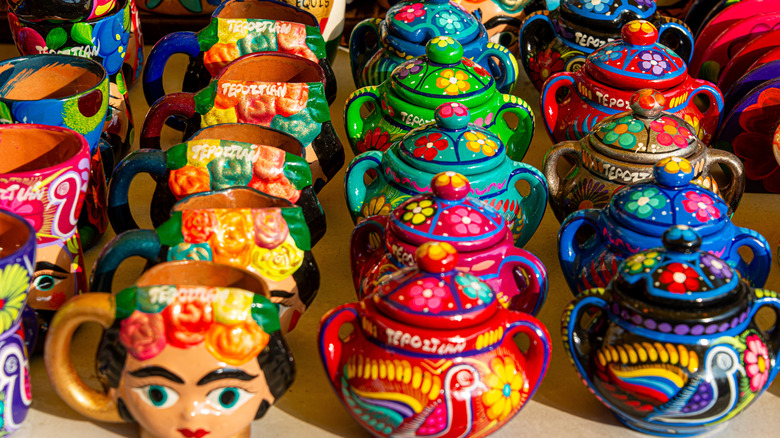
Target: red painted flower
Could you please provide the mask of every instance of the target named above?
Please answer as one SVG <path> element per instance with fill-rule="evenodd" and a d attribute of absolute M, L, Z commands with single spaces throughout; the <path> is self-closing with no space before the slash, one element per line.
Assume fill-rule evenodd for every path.
<path fill-rule="evenodd" d="M 402 21 L 406 23 L 410 23 L 417 18 L 425 15 L 425 11 L 422 3 L 416 3 L 403 7 L 395 16 L 396 20 Z"/>
<path fill-rule="evenodd" d="M 414 143 L 416 147 L 413 153 L 414 156 L 419 158 L 421 157 L 428 161 L 435 159 L 439 151 L 446 149 L 448 145 L 447 139 L 443 139 L 443 135 L 439 133 L 435 133 L 423 136 L 417 138 Z"/>
<path fill-rule="evenodd" d="M 739 117 L 739 124 L 743 131 L 732 140 L 731 145 L 735 154 L 742 159 L 745 165 L 745 174 L 748 179 L 761 181 L 767 191 L 780 194 L 780 168 L 777 161 L 774 157 L 772 149 L 772 136 L 777 125 L 777 115 L 780 110 L 780 90 L 771 87 L 760 94 L 756 103 L 746 108 Z"/>
<path fill-rule="evenodd" d="M 481 214 L 469 208 L 463 207 L 456 207 L 451 210 L 447 216 L 447 220 L 452 228 L 452 230 L 455 234 L 462 235 L 471 235 L 476 236 L 480 235 L 484 221 L 484 219 Z"/>
<path fill-rule="evenodd" d="M 714 204 L 714 200 L 709 196 L 705 194 L 700 194 L 692 191 L 685 194 L 686 199 L 682 201 L 684 207 L 686 211 L 695 215 L 696 219 L 702 222 L 706 222 L 712 219 L 719 219 L 721 215 L 720 212 Z"/>
<path fill-rule="evenodd" d="M 425 278 L 416 282 L 409 290 L 409 296 L 410 300 L 408 304 L 411 309 L 416 311 L 437 313 L 443 309 L 448 293 L 446 288 L 442 286 L 440 282 L 432 278 Z"/>
<path fill-rule="evenodd" d="M 205 334 L 214 322 L 214 318 L 211 304 L 197 297 L 191 298 L 178 297 L 170 305 L 163 310 L 163 318 L 165 325 L 165 334 L 168 343 L 178 348 L 188 348 L 200 344 L 203 340 Z"/>
<path fill-rule="evenodd" d="M 481 76 L 486 77 L 490 76 L 490 73 L 481 66 L 470 59 L 466 58 L 463 58 L 462 63 L 463 61 L 463 64 L 469 67 L 473 68 L 476 73 Z"/>
<path fill-rule="evenodd" d="M 565 68 L 565 64 L 558 52 L 548 48 L 545 51 L 537 53 L 536 57 L 531 57 L 529 61 L 530 73 L 530 79 L 538 89 L 541 89 L 545 81 L 554 74 L 563 71 Z"/>
<path fill-rule="evenodd" d="M 187 210 L 182 213 L 182 222 L 181 231 L 184 241 L 188 243 L 202 243 L 207 242 L 212 235 L 217 224 L 216 218 L 212 212 L 207 210 Z"/>
<path fill-rule="evenodd" d="M 679 263 L 671 263 L 664 272 L 662 272 L 658 279 L 669 292 L 681 294 L 698 289 L 699 285 L 699 277 L 695 270 L 685 264 Z"/>
<path fill-rule="evenodd" d="M 378 127 L 374 129 L 366 132 L 364 138 L 356 143 L 356 148 L 360 154 L 369 150 L 385 151 L 390 145 L 390 135 Z"/>

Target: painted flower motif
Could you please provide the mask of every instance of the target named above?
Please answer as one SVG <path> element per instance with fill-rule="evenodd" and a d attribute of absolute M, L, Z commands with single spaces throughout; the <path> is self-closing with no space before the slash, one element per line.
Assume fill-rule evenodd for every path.
<path fill-rule="evenodd" d="M 470 298 L 479 300 L 483 303 L 490 303 L 493 298 L 493 293 L 489 286 L 474 275 L 466 273 L 462 273 L 455 277 L 455 281 L 461 288 L 463 293 Z"/>
<path fill-rule="evenodd" d="M 252 209 L 252 219 L 254 230 L 254 241 L 256 245 L 262 248 L 274 248 L 282 244 L 287 238 L 289 234 L 289 228 L 283 216 L 280 208 L 266 208 L 262 209 Z"/>
<path fill-rule="evenodd" d="M 468 115 L 468 109 L 462 104 L 455 102 L 445 104 L 438 109 L 439 113 L 442 116 L 446 118 L 453 117 L 453 116 L 460 117 Z"/>
<path fill-rule="evenodd" d="M 212 212 L 208 210 L 187 210 L 182 212 L 182 222 L 181 231 L 184 241 L 188 243 L 202 243 L 207 242 L 213 233 L 214 228 L 217 224 L 216 218 Z"/>
<path fill-rule="evenodd" d="M 171 304 L 166 307 L 161 314 L 164 324 L 167 343 L 178 348 L 188 348 L 199 344 L 203 341 L 205 332 L 209 329 L 214 322 L 213 310 L 211 304 L 198 294 L 194 294 L 190 297 L 182 295 L 176 297 Z"/>
<path fill-rule="evenodd" d="M 385 100 L 387 99 L 382 99 L 381 102 L 381 108 L 391 117 L 395 115 L 395 111 L 391 105 Z"/>
<path fill-rule="evenodd" d="M 253 221 L 249 210 L 237 209 L 227 209 L 214 212 L 218 223 L 209 241 L 213 254 L 214 262 L 242 267 L 246 267 L 249 262 L 249 257 L 253 241 Z"/>
<path fill-rule="evenodd" d="M 30 55 L 42 53 L 46 53 L 48 48 L 44 39 L 37 31 L 31 28 L 21 28 L 16 35 L 17 46 L 18 46 L 21 53 L 25 55 Z"/>
<path fill-rule="evenodd" d="M 486 135 L 484 133 L 472 131 L 469 131 L 464 134 L 464 137 L 467 141 L 466 145 L 468 149 L 475 153 L 482 153 L 486 156 L 493 156 L 499 148 L 497 144 Z"/>
<path fill-rule="evenodd" d="M 385 195 L 381 195 L 373 198 L 368 202 L 363 204 L 361 210 L 361 214 L 362 218 L 367 218 L 371 216 L 378 215 L 387 215 L 392 211 L 392 206 L 386 199 Z"/>
<path fill-rule="evenodd" d="M 195 244 L 183 242 L 169 248 L 166 257 L 168 261 L 189 260 L 203 260 L 208 261 L 212 260 L 213 255 L 210 246 L 206 243 L 197 243 Z"/>
<path fill-rule="evenodd" d="M 564 25 L 560 19 L 553 19 L 553 25 L 556 33 L 564 38 L 572 38 L 574 35 L 567 26 Z"/>
<path fill-rule="evenodd" d="M 468 58 L 463 58 L 462 63 L 466 66 L 473 69 L 477 75 L 485 77 L 491 76 L 489 72 L 484 68 L 480 65 Z"/>
<path fill-rule="evenodd" d="M 447 140 L 443 138 L 443 135 L 439 133 L 434 133 L 418 137 L 414 142 L 415 148 L 413 152 L 413 156 L 427 160 L 425 161 L 430 161 L 435 159 L 439 151 L 441 151 L 447 148 L 449 144 Z"/>
<path fill-rule="evenodd" d="M 602 137 L 605 144 L 615 144 L 624 149 L 632 149 L 637 145 L 638 141 L 636 134 L 642 131 L 645 127 L 643 123 L 630 115 L 621 117 L 600 128 L 600 131 L 606 134 Z"/>
<path fill-rule="evenodd" d="M 484 221 L 484 219 L 482 215 L 472 209 L 460 206 L 448 210 L 447 220 L 455 233 L 463 236 L 468 235 L 476 236 L 480 235 Z"/>
<path fill-rule="evenodd" d="M 655 166 L 662 166 L 665 172 L 671 174 L 676 174 L 680 172 L 687 173 L 693 173 L 693 168 L 690 162 L 679 157 L 668 157 L 658 162 Z"/>
<path fill-rule="evenodd" d="M 677 123 L 667 118 L 663 118 L 658 120 L 654 120 L 650 125 L 650 129 L 656 133 L 656 141 L 663 146 L 669 146 L 674 145 L 680 148 L 684 148 L 688 146 L 688 139 L 693 135 L 686 127 L 678 125 Z"/>
<path fill-rule="evenodd" d="M 103 58 L 103 65 L 109 75 L 116 73 L 120 70 L 125 57 L 130 35 L 129 29 L 125 28 L 122 14 L 117 14 L 111 19 L 101 20 L 96 23 L 93 29 L 93 40 L 98 48 L 100 56 Z"/>
<path fill-rule="evenodd" d="M 767 382 L 770 368 L 770 360 L 768 354 L 768 349 L 759 336 L 754 333 L 746 337 L 746 349 L 744 353 L 744 359 L 746 366 L 747 376 L 750 382 L 750 387 L 751 391 L 756 392 L 760 391 Z"/>
<path fill-rule="evenodd" d="M 411 202 L 405 205 L 404 209 L 405 211 L 401 218 L 404 222 L 415 225 L 419 225 L 425 222 L 429 218 L 433 216 L 436 212 L 436 205 L 430 199 L 423 199 L 425 200 Z"/>
<path fill-rule="evenodd" d="M 412 22 L 416 19 L 425 15 L 423 3 L 416 3 L 403 7 L 397 14 L 396 12 L 395 19 L 403 22 L 408 24 Z"/>
<path fill-rule="evenodd" d="M 451 186 L 457 188 L 464 186 L 468 182 L 462 175 L 452 171 L 447 171 L 441 173 L 437 175 L 433 183 L 438 187 L 444 187 Z"/>
<path fill-rule="evenodd" d="M 385 151 L 390 145 L 390 136 L 388 132 L 382 130 L 382 129 L 378 127 L 366 132 L 363 139 L 359 140 L 356 144 L 356 149 L 360 153 L 370 150 Z"/>
<path fill-rule="evenodd" d="M 35 232 L 39 232 L 44 224 L 44 216 L 45 206 L 40 200 L 32 199 L 24 201 L 18 200 L 17 196 L 14 196 L 9 199 L 4 199 L 0 200 L 0 209 L 9 211 L 25 218 L 30 224 Z"/>
<path fill-rule="evenodd" d="M 206 349 L 217 359 L 233 366 L 239 366 L 256 357 L 267 345 L 270 338 L 255 321 L 244 321 L 234 325 L 214 324 L 206 334 L 204 339 Z"/>
<path fill-rule="evenodd" d="M 657 279 L 669 292 L 681 294 L 698 289 L 700 284 L 698 275 L 694 269 L 687 265 L 682 263 L 670 263 Z"/>
<path fill-rule="evenodd" d="M 639 61 L 638 65 L 641 70 L 646 73 L 650 73 L 656 76 L 662 76 L 671 71 L 671 66 L 660 53 L 652 51 L 644 51 L 639 53 Z"/>
<path fill-rule="evenodd" d="M 402 80 L 411 74 L 415 74 L 419 72 L 419 71 L 423 69 L 423 59 L 414 59 L 414 60 L 406 62 L 399 67 L 398 75 Z"/>
<path fill-rule="evenodd" d="M 731 267 L 722 260 L 709 253 L 703 253 L 700 259 L 702 263 L 709 271 L 712 275 L 719 278 L 727 280 L 733 278 L 733 273 Z"/>
<path fill-rule="evenodd" d="M 120 322 L 119 340 L 129 353 L 135 358 L 139 360 L 147 360 L 153 358 L 163 350 L 166 345 L 165 327 L 162 315 L 158 313 L 146 313 L 136 310 L 127 318 Z"/>
<path fill-rule="evenodd" d="M 451 95 L 456 95 L 462 92 L 468 91 L 471 87 L 470 83 L 468 81 L 468 75 L 462 71 L 459 70 L 455 71 L 451 69 L 444 69 L 439 74 L 440 77 L 435 81 L 438 88 L 443 89 L 446 94 Z"/>
<path fill-rule="evenodd" d="M 446 36 L 437 36 L 430 40 L 429 42 L 435 46 L 439 47 L 440 48 L 444 48 L 450 46 L 454 46 L 456 42 L 453 38 Z"/>
<path fill-rule="evenodd" d="M 645 270 L 645 269 L 649 269 L 656 265 L 659 259 L 659 253 L 654 251 L 650 252 L 636 254 L 625 261 L 629 273 L 636 274 Z"/>
<path fill-rule="evenodd" d="M 748 179 L 761 181 L 766 190 L 773 193 L 780 193 L 780 168 L 774 156 L 772 145 L 773 141 L 773 134 L 777 125 L 777 112 L 780 107 L 780 91 L 776 88 L 772 87 L 760 92 L 755 104 L 749 106 L 739 115 L 739 125 L 742 131 L 730 142 L 735 154 L 744 161 L 745 174 Z"/>
<path fill-rule="evenodd" d="M 460 31 L 463 27 L 462 23 L 459 19 L 457 15 L 447 12 L 441 12 L 435 17 L 436 24 L 448 32 L 456 32 Z"/>
<path fill-rule="evenodd" d="M 612 3 L 612 0 L 581 0 L 581 4 L 583 5 L 583 9 L 589 12 L 593 12 L 599 14 L 609 11 L 609 7 Z"/>
<path fill-rule="evenodd" d="M 210 183 L 210 174 L 207 168 L 203 167 L 198 167 L 187 165 L 170 171 L 168 184 L 171 191 L 178 200 L 188 195 L 196 193 L 206 192 L 211 190 Z"/>
<path fill-rule="evenodd" d="M 7 264 L 0 273 L 0 330 L 4 332 L 9 329 L 19 316 L 22 308 L 25 304 L 30 284 L 30 280 L 29 273 L 20 264 Z"/>
<path fill-rule="evenodd" d="M 719 219 L 721 215 L 720 211 L 714 204 L 714 200 L 709 195 L 702 193 L 701 194 L 691 191 L 686 193 L 685 194 L 685 198 L 682 202 L 686 212 L 693 213 L 697 220 L 701 222 L 706 222 L 712 219 Z"/>
<path fill-rule="evenodd" d="M 649 8 L 655 5 L 655 0 L 636 0 L 637 5 L 640 7 L 644 7 Z"/>
<path fill-rule="evenodd" d="M 490 421 L 496 420 L 500 421 L 508 417 L 523 402 L 528 391 L 528 384 L 522 371 L 518 369 L 517 365 L 510 356 L 492 358 L 490 362 L 490 368 L 493 373 L 488 374 L 485 380 L 488 390 L 482 394 L 482 400 L 487 408 L 487 416 Z"/>
<path fill-rule="evenodd" d="M 540 89 L 548 78 L 554 74 L 565 70 L 565 64 L 559 52 L 550 48 L 539 52 L 534 56 L 529 59 L 529 75 L 531 80 L 538 90 Z"/>
<path fill-rule="evenodd" d="M 434 278 L 423 278 L 411 286 L 409 290 L 409 306 L 413 311 L 437 313 L 444 309 L 444 300 L 447 296 L 448 292 L 441 282 Z"/>
<path fill-rule="evenodd" d="M 591 60 L 596 60 L 602 62 L 608 62 L 619 58 L 623 55 L 621 51 L 616 51 L 610 49 L 606 50 L 599 50 L 595 52 L 591 55 Z"/>
<path fill-rule="evenodd" d="M 604 184 L 592 179 L 582 179 L 564 200 L 567 211 L 575 211 L 590 208 L 600 208 L 604 206 L 609 202 L 610 196 L 609 192 Z"/>
<path fill-rule="evenodd" d="M 693 115 L 687 114 L 683 114 L 683 118 L 687 123 L 693 127 L 695 134 L 701 139 L 704 134 L 700 125 L 700 119 Z"/>
<path fill-rule="evenodd" d="M 272 249 L 263 248 L 256 246 L 252 249 L 251 258 L 252 267 L 263 276 L 273 281 L 281 281 L 293 274 L 303 263 L 304 251 L 297 247 L 290 236 L 280 245 Z"/>
<path fill-rule="evenodd" d="M 642 189 L 633 191 L 629 196 L 629 201 L 625 203 L 625 208 L 628 212 L 633 214 L 642 219 L 646 218 L 652 215 L 654 211 L 665 207 L 667 203 L 666 197 L 656 188 L 650 187 L 651 188 Z"/>

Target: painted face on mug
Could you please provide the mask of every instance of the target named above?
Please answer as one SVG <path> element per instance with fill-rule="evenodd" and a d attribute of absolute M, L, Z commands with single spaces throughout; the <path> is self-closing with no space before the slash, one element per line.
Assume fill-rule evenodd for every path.
<path fill-rule="evenodd" d="M 47 245 L 38 247 L 36 253 L 37 258 L 28 300 L 28 304 L 34 309 L 43 310 L 56 310 L 69 298 L 75 295 L 77 291 L 77 283 L 75 274 L 72 270 L 73 258 L 68 248 L 61 242 L 57 241 Z"/>

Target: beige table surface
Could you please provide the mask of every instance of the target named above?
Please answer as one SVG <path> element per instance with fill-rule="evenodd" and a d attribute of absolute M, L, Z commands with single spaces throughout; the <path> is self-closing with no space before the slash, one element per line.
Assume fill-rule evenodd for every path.
<path fill-rule="evenodd" d="M 339 402 L 326 379 L 317 351 L 316 336 L 320 318 L 328 310 L 340 304 L 356 300 L 350 276 L 348 238 L 353 227 L 344 201 L 342 184 L 344 169 L 318 195 L 327 217 L 328 232 L 313 250 L 321 275 L 321 286 L 317 298 L 287 339 L 296 359 L 297 377 L 291 388 L 264 417 L 253 424 L 252 437 L 365 437 L 369 436 L 351 417 Z M 538 317 L 547 327 L 552 337 L 553 352 L 550 367 L 536 396 L 494 437 L 583 436 L 619 437 L 644 436 L 620 425 L 606 408 L 597 401 L 579 380 L 563 349 L 560 334 L 560 316 L 571 296 L 558 265 L 556 249 L 556 238 L 559 225 L 548 207 L 540 227 L 525 248 L 539 257 L 548 269 L 550 288 L 547 301 Z M 82 417 L 63 403 L 49 384 L 42 357 L 33 357 L 31 361 L 33 404 L 24 426 L 15 436 L 22 437 L 92 437 L 137 436 L 135 425 L 95 423 Z M 776 383 L 745 412 L 730 422 L 728 427 L 708 434 L 713 437 L 780 437 L 780 383 Z M 754 229 L 763 234 L 773 246 L 780 240 L 780 195 L 747 194 L 733 218 L 736 224 Z M 539 95 L 522 72 L 515 92 L 533 106 L 537 119 L 535 136 L 525 161 L 540 169 L 545 151 L 551 146 L 540 118 Z M 355 88 L 350 74 L 348 53 L 341 51 L 335 61 L 334 69 L 339 80 L 339 94 L 331 109 L 333 121 L 347 153 L 347 164 L 352 157 L 344 132 L 342 114 L 345 100 Z M 74 362 L 86 380 L 96 385 L 94 374 L 94 354 L 100 328 L 87 327 L 78 333 L 73 349 Z M 142 227 L 149 228 L 148 207 L 151 197 L 151 178 L 142 177 L 131 188 L 131 206 Z M 116 274 L 115 291 L 133 283 L 144 264 L 134 259 L 125 263 Z M 135 116 L 137 139 L 147 109 L 140 82 L 131 91 L 132 108 Z M 177 91 L 186 61 L 184 55 L 177 55 L 167 70 L 167 92 Z M 85 254 L 89 271 L 102 246 L 114 235 L 109 230 L 98 245 Z M 767 288 L 780 290 L 780 266 L 773 262 Z M 4 59 L 17 55 L 15 48 L 0 45 L 0 56 Z M 175 132 L 168 128 L 166 134 L 172 137 Z"/>

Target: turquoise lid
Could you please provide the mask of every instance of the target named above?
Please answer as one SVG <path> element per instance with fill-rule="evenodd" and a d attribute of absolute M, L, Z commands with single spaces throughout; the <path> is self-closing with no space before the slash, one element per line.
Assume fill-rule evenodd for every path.
<path fill-rule="evenodd" d="M 462 7 L 448 0 L 402 1 L 391 8 L 387 13 L 385 22 L 391 35 L 408 42 L 422 46 L 435 36 L 451 36 L 462 44 L 468 43 L 474 40 L 479 36 L 482 25 L 475 17 Z"/>

